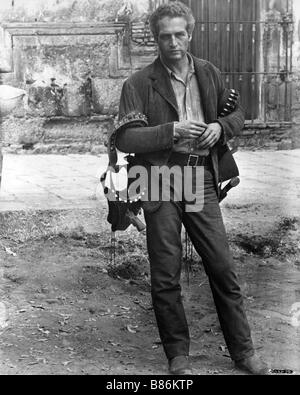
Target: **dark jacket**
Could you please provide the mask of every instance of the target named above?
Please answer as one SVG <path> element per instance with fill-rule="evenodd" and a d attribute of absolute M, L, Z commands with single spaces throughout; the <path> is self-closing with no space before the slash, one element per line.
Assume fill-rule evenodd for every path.
<path fill-rule="evenodd" d="M 126 80 L 123 86 L 120 102 L 119 117 L 121 119 L 134 110 L 145 115 L 148 121 L 148 127 L 132 128 L 124 128 L 116 135 L 116 146 L 120 151 L 128 153 L 135 153 L 136 158 L 155 166 L 166 165 L 172 151 L 173 143 L 173 122 L 179 120 L 176 98 L 167 72 L 158 57 L 154 62 L 142 70 L 135 73 Z M 219 70 L 209 62 L 204 60 L 193 57 L 206 123 L 219 122 L 223 130 L 222 138 L 211 150 L 212 161 L 216 186 L 218 185 L 218 149 L 234 136 L 240 133 L 244 124 L 244 113 L 239 103 L 231 114 L 225 117 L 218 116 L 221 112 L 223 103 L 222 99 L 226 90 Z"/>

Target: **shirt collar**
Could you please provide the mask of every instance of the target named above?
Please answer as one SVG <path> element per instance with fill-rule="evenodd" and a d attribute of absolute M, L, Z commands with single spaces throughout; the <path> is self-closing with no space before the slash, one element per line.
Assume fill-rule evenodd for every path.
<path fill-rule="evenodd" d="M 188 52 L 187 55 L 189 62 L 189 69 L 188 73 L 191 74 L 195 73 L 195 70 L 194 61 L 192 57 Z M 165 68 L 168 73 L 169 77 L 171 78 L 171 77 L 175 78 L 177 77 L 175 73 L 164 63 L 161 56 L 160 55 L 160 59 L 162 64 Z"/>

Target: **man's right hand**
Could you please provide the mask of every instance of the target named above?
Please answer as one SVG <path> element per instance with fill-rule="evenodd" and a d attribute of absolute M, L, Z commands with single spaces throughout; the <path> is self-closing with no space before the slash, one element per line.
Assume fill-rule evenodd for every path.
<path fill-rule="evenodd" d="M 195 139 L 200 137 L 204 132 L 208 126 L 208 125 L 203 122 L 201 122 L 190 120 L 185 120 L 183 121 L 174 123 L 174 136 L 175 140 L 184 139 Z"/>

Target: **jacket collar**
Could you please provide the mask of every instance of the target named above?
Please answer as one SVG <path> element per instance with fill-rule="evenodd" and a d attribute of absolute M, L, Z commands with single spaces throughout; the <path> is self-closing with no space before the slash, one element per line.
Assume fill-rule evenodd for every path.
<path fill-rule="evenodd" d="M 171 82 L 168 72 L 162 63 L 159 57 L 153 62 L 153 71 L 150 75 L 151 81 L 152 79 L 153 88 L 158 91 L 163 98 L 173 107 L 178 115 L 178 108 L 176 98 Z"/>
<path fill-rule="evenodd" d="M 168 72 L 165 67 L 162 63 L 159 57 L 153 62 L 153 71 L 150 75 L 154 89 L 158 91 L 163 98 L 175 109 L 178 115 L 178 108 L 176 98 L 170 79 Z M 191 57 L 193 60 L 195 71 L 199 86 L 200 95 L 202 102 L 203 109 L 206 121 L 214 117 L 213 114 L 213 107 L 211 104 L 210 90 L 209 88 L 207 71 L 205 66 L 206 62 L 191 55 Z"/>

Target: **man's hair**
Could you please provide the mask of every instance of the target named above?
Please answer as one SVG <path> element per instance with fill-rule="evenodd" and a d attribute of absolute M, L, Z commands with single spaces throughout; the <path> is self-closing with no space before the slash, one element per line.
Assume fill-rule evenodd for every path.
<path fill-rule="evenodd" d="M 156 9 L 150 17 L 150 28 L 155 40 L 157 41 L 159 33 L 158 29 L 158 22 L 165 17 L 175 18 L 178 17 L 183 17 L 187 22 L 187 31 L 190 36 L 194 30 L 195 24 L 195 20 L 191 9 L 181 2 L 179 1 L 173 1 L 168 4 L 163 4 Z"/>

